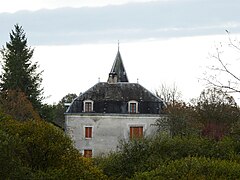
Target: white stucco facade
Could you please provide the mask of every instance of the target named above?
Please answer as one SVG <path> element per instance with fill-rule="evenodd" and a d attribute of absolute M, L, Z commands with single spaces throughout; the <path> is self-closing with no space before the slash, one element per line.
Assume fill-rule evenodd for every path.
<path fill-rule="evenodd" d="M 156 114 L 114 114 L 92 113 L 81 113 L 77 114 L 65 114 L 65 128 L 66 132 L 71 138 L 74 142 L 76 148 L 81 152 L 85 150 L 92 150 L 92 155 L 96 156 L 109 153 L 111 151 L 115 151 L 118 144 L 121 139 L 129 140 L 130 132 L 130 127 L 143 127 L 143 132 L 144 136 L 147 136 L 155 134 L 157 130 L 157 126 L 155 126 L 155 121 L 163 116 Z M 85 127 L 92 127 L 92 138 L 86 138 L 85 136 Z"/>

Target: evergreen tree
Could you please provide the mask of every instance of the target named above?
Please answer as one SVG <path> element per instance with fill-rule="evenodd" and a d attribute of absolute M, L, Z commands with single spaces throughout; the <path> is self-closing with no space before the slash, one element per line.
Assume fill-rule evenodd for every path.
<path fill-rule="evenodd" d="M 24 93 L 32 104 L 35 109 L 40 112 L 42 96 L 43 89 L 40 87 L 42 80 L 41 76 L 42 72 L 37 72 L 38 64 L 37 62 L 33 63 L 31 59 L 33 55 L 34 49 L 33 49 L 27 45 L 27 39 L 24 31 L 22 27 L 17 24 L 13 27 L 16 28 L 10 32 L 10 41 L 6 43 L 6 46 L 1 49 L 2 58 L 3 62 L 2 63 L 3 73 L 1 76 L 1 81 L 0 83 L 1 87 L 1 91 L 5 93 L 10 90 L 14 90 L 19 91 Z"/>

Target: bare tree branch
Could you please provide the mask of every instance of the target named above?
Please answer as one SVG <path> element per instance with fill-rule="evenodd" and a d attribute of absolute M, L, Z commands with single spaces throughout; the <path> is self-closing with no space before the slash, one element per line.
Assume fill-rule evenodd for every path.
<path fill-rule="evenodd" d="M 224 51 L 220 51 L 222 50 L 218 49 L 223 47 L 221 43 L 219 47 L 216 47 L 216 53 L 215 55 L 211 55 L 211 58 L 216 59 L 218 63 L 217 66 L 213 66 L 209 68 L 210 72 L 212 71 L 219 72 L 218 76 L 216 73 L 212 75 L 208 73 L 208 77 L 204 78 L 204 82 L 205 80 L 209 86 L 215 87 L 219 89 L 223 89 L 227 91 L 229 93 L 240 93 L 240 77 L 229 68 L 229 64 L 224 61 L 223 59 L 223 55 Z M 232 41 L 232 37 L 231 39 L 230 34 L 226 29 L 226 31 L 228 35 L 229 46 L 228 47 L 236 49 L 239 53 L 240 51 L 240 44 L 238 44 Z M 226 78 L 224 77 L 228 77 L 228 78 L 227 82 L 223 80 Z"/>
<path fill-rule="evenodd" d="M 224 30 L 226 31 L 228 35 L 229 45 L 230 45 L 236 49 L 240 51 L 240 47 L 238 46 L 239 44 L 238 45 L 234 44 L 231 37 L 230 36 L 230 32 L 228 30 Z"/>
<path fill-rule="evenodd" d="M 164 102 L 166 102 L 169 106 L 170 104 L 174 106 L 175 103 L 179 101 L 180 101 L 181 96 L 181 92 L 178 89 L 175 83 L 171 86 L 167 86 L 166 84 L 162 84 L 160 89 L 158 90 L 156 90 L 156 95 L 164 100 Z"/>
<path fill-rule="evenodd" d="M 238 81 L 240 81 L 240 78 L 239 78 L 229 70 L 225 64 L 223 62 L 220 56 L 220 54 L 218 50 L 217 51 L 217 56 L 212 56 L 214 57 L 218 60 L 223 68 L 223 72 L 224 71 L 230 75 L 231 76 Z"/>
<path fill-rule="evenodd" d="M 231 84 L 227 85 L 222 85 L 219 81 L 219 84 L 215 83 L 214 82 L 209 80 L 209 79 L 204 78 L 204 80 L 208 82 L 208 84 L 212 86 L 220 89 L 224 89 L 227 90 L 227 93 L 236 93 L 234 92 L 240 93 L 240 89 L 239 91 L 238 89 L 231 86 L 229 85 Z"/>

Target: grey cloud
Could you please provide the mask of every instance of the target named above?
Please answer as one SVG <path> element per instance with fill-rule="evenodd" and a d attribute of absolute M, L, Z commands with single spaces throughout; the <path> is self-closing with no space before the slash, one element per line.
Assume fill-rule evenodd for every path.
<path fill-rule="evenodd" d="M 8 35 L 14 24 L 18 23 L 22 25 L 27 34 L 30 43 L 34 45 L 74 44 L 103 42 L 121 40 L 120 41 L 150 38 L 163 38 L 215 34 L 223 34 L 225 29 L 236 33 L 240 33 L 240 3 L 236 0 L 229 1 L 223 0 L 197 0 L 193 1 L 187 0 L 184 1 L 171 1 L 157 2 L 137 3 L 115 6 L 75 8 L 64 8 L 52 10 L 41 10 L 33 12 L 27 11 L 16 12 L 12 14 L 8 13 L 4 13 L 0 14 L 0 43 L 2 44 L 8 40 Z"/>

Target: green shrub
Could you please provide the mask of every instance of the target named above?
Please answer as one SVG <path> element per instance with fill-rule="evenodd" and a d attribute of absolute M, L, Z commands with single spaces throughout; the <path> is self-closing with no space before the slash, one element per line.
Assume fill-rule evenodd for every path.
<path fill-rule="evenodd" d="M 79 152 L 79 151 L 74 148 L 72 142 L 69 137 L 67 137 L 63 131 L 49 123 L 42 121 L 27 121 L 21 122 L 9 119 L 0 119 L 0 147 L 4 147 L 0 150 L 0 155 L 1 164 L 4 165 L 4 159 L 9 160 L 10 164 L 2 169 L 1 174 L 6 175 L 4 179 L 70 179 L 106 179 L 101 170 L 94 166 L 91 160 L 83 158 Z M 8 174 L 9 166 L 16 167 L 16 171 L 10 172 L 12 173 L 16 172 L 14 175 Z M 1 150 L 5 151 L 1 154 Z"/>
<path fill-rule="evenodd" d="M 119 178 L 120 179 L 129 178 L 133 176 L 137 172 L 144 172 L 151 171 L 161 166 L 173 161 L 188 157 L 203 157 L 224 160 L 235 160 L 236 162 L 240 162 L 240 158 L 239 154 L 240 144 L 239 142 L 233 139 L 229 138 L 225 138 L 220 141 L 199 137 L 179 137 L 177 136 L 172 138 L 168 136 L 159 135 L 155 137 L 139 140 L 127 141 L 122 141 L 117 152 L 112 153 L 108 156 L 100 158 L 95 159 L 95 163 L 102 169 L 105 174 L 115 179 Z"/>
<path fill-rule="evenodd" d="M 214 159 L 202 157 L 187 157 L 179 160 L 175 160 L 160 166 L 156 169 L 149 172 L 137 173 L 132 179 L 140 180 L 141 179 L 196 179 L 239 179 L 240 177 L 240 164 L 237 163 L 233 161 Z"/>
<path fill-rule="evenodd" d="M 104 157 L 99 157 L 94 159 L 95 163 L 103 170 L 104 174 L 105 174 L 111 177 L 114 177 L 114 179 L 124 179 L 127 177 L 131 177 L 135 172 L 144 170 L 147 168 L 145 164 L 145 162 L 149 155 L 149 146 L 150 141 L 147 139 L 143 139 L 141 140 L 133 140 L 128 142 L 124 141 L 122 141 L 119 147 L 119 151 L 110 153 L 108 156 Z"/>
<path fill-rule="evenodd" d="M 8 134 L 0 129 L 0 165 L 1 163 L 0 170 L 0 175 L 1 179 L 20 179 L 20 177 L 25 177 L 29 179 L 32 177 L 31 169 L 25 164 L 24 163 L 18 155 L 23 152 L 24 147 L 22 145 L 19 138 Z"/>

